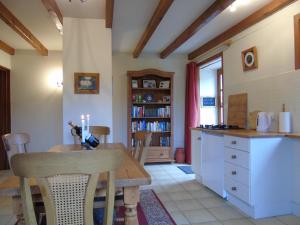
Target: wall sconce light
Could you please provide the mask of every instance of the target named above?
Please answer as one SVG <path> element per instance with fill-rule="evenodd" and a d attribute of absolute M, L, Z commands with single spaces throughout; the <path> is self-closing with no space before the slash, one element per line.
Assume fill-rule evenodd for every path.
<path fill-rule="evenodd" d="M 57 81 L 57 86 L 58 88 L 62 88 L 63 86 L 63 81 Z"/>
<path fill-rule="evenodd" d="M 62 88 L 63 86 L 63 76 L 62 69 L 60 68 L 55 68 L 57 69 L 50 70 L 48 74 L 48 83 L 49 87 L 56 88 Z"/>

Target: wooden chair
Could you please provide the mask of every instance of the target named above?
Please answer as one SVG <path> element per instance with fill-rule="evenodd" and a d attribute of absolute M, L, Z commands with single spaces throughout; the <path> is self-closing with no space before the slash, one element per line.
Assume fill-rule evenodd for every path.
<path fill-rule="evenodd" d="M 106 144 L 107 143 L 107 139 L 110 134 L 110 128 L 105 126 L 90 126 L 91 132 L 93 135 L 99 139 L 100 143 Z"/>
<path fill-rule="evenodd" d="M 90 130 L 93 135 L 99 139 L 100 143 L 105 144 L 107 143 L 107 139 L 109 134 L 110 134 L 110 128 L 105 126 L 90 126 Z M 73 135 L 73 132 L 72 135 L 74 139 L 74 144 L 79 144 L 81 143 L 80 139 L 77 135 Z"/>
<path fill-rule="evenodd" d="M 20 177 L 20 189 L 24 213 L 25 221 L 27 225 L 37 225 L 36 219 L 34 213 L 32 200 L 32 196 L 29 185 L 29 178 L 35 178 L 41 191 L 46 211 L 48 225 L 78 224 L 93 225 L 93 201 L 95 192 L 99 177 L 99 173 L 108 172 L 108 176 L 106 194 L 106 206 L 104 224 L 111 225 L 113 221 L 114 193 L 115 193 L 114 178 L 115 172 L 122 162 L 123 154 L 122 150 L 110 150 L 62 152 L 48 152 L 20 154 L 14 155 L 11 160 L 12 169 L 15 175 Z"/>
<path fill-rule="evenodd" d="M 27 151 L 27 145 L 28 145 L 30 141 L 30 137 L 29 134 L 25 133 L 10 133 L 2 136 L 2 139 L 4 144 L 4 148 L 6 152 L 9 163 L 10 168 L 11 167 L 10 162 L 11 157 L 16 154 L 21 153 L 26 153 Z"/>
<path fill-rule="evenodd" d="M 135 141 L 135 147 L 132 152 L 132 154 L 139 162 L 143 167 L 148 154 L 149 148 L 152 138 L 152 133 L 143 131 L 140 131 L 136 132 L 134 137 Z"/>

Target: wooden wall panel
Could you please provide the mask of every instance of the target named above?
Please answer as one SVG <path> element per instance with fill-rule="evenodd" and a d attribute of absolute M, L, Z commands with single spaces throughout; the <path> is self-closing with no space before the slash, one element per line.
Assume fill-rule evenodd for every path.
<path fill-rule="evenodd" d="M 294 18 L 294 24 L 295 34 L 294 38 L 295 42 L 295 70 L 300 69 L 300 14 L 297 14 Z"/>

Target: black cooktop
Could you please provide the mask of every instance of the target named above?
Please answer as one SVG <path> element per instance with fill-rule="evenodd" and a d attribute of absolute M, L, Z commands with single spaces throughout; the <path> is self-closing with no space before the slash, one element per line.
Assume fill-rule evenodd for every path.
<path fill-rule="evenodd" d="M 207 129 L 214 130 L 223 130 L 238 129 L 242 129 L 239 126 L 235 125 L 230 125 L 220 124 L 218 125 L 201 125 L 197 128 Z"/>

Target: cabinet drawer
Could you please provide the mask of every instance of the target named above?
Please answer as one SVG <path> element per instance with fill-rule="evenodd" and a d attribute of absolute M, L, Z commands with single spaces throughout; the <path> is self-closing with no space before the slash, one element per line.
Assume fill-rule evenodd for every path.
<path fill-rule="evenodd" d="M 154 158 L 160 158 L 164 159 L 165 158 L 169 158 L 169 151 L 165 149 L 152 149 L 150 148 L 147 155 L 147 158 L 151 159 Z"/>
<path fill-rule="evenodd" d="M 234 165 L 230 163 L 225 162 L 225 176 L 229 177 L 230 179 L 238 181 L 243 184 L 247 186 L 249 186 L 250 180 L 250 175 L 249 170 L 236 165 Z"/>
<path fill-rule="evenodd" d="M 224 136 L 224 144 L 227 148 L 228 147 L 245 151 L 249 152 L 249 148 L 250 144 L 249 143 L 249 139 L 247 138 L 243 138 L 232 136 Z"/>
<path fill-rule="evenodd" d="M 250 191 L 249 187 L 246 186 L 225 176 L 225 190 L 231 194 L 249 204 L 251 204 L 250 197 Z"/>
<path fill-rule="evenodd" d="M 250 161 L 249 157 L 249 153 L 247 152 L 234 149 L 226 147 L 225 148 L 225 161 L 233 164 L 241 166 L 245 168 L 249 169 L 249 161 Z"/>

